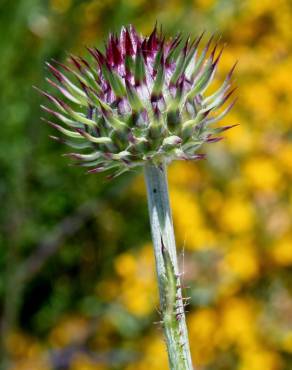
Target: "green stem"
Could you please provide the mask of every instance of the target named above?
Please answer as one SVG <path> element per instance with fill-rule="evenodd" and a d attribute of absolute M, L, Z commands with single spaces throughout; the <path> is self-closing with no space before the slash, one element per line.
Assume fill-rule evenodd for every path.
<path fill-rule="evenodd" d="M 171 370 L 193 370 L 188 338 L 179 273 L 173 225 L 170 207 L 167 181 L 166 170 L 166 165 L 162 164 L 158 167 L 152 164 L 147 164 L 145 167 L 145 179 L 147 187 L 148 203 L 151 227 L 155 256 L 160 298 L 161 316 L 167 347 L 169 362 Z"/>

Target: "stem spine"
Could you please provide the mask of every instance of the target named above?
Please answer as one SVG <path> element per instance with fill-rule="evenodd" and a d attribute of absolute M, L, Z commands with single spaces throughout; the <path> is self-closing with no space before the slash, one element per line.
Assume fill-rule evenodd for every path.
<path fill-rule="evenodd" d="M 171 370 L 194 370 L 192 363 L 189 345 L 181 286 L 177 257 L 175 240 L 169 198 L 165 162 L 157 166 L 148 162 L 145 166 L 145 179 L 147 190 L 148 204 L 152 236 L 153 241 L 159 290 L 161 311 L 164 333 L 166 340 L 167 349 L 169 362 Z"/>

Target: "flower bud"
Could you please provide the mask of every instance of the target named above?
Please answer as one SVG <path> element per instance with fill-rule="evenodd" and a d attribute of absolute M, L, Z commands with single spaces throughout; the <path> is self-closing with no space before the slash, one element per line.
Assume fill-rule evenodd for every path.
<path fill-rule="evenodd" d="M 155 28 L 148 38 L 138 34 L 132 26 L 122 28 L 119 36 L 110 34 L 103 53 L 95 48 L 87 48 L 92 60 L 88 61 L 82 57 L 70 56 L 68 65 L 57 62 L 47 63 L 48 68 L 55 80 L 46 79 L 59 95 L 55 96 L 37 89 L 53 104 L 54 109 L 43 106 L 44 110 L 58 120 L 59 124 L 49 121 L 47 122 L 67 138 L 53 136 L 52 138 L 73 148 L 86 151 L 82 153 L 71 153 L 67 155 L 83 167 L 95 167 L 88 172 L 94 173 L 108 170 L 115 176 L 142 165 L 148 160 L 157 166 L 162 161 L 202 159 L 204 155 L 196 153 L 202 144 L 216 142 L 220 139 L 214 136 L 234 126 L 232 125 L 215 128 L 211 125 L 224 118 L 235 102 L 228 103 L 233 92 L 231 81 L 234 65 L 221 86 L 210 95 L 206 95 L 207 88 L 213 81 L 223 49 L 217 53 L 217 43 L 211 50 L 212 36 L 200 53 L 199 46 L 203 38 L 203 34 L 192 41 L 188 38 L 185 42 L 181 35 L 168 39 Z M 219 114 L 217 110 L 223 106 Z"/>

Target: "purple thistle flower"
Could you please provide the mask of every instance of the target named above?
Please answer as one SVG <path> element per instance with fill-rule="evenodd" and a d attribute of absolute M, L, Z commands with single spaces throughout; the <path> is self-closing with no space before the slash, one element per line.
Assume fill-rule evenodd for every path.
<path fill-rule="evenodd" d="M 213 80 L 223 49 L 217 52 L 218 44 L 211 49 L 213 35 L 208 41 L 204 49 L 199 53 L 199 46 L 204 34 L 191 41 L 189 37 L 183 42 L 181 35 L 168 39 L 155 27 L 150 36 L 146 37 L 138 34 L 132 25 L 121 29 L 120 35 L 110 34 L 103 53 L 95 48 L 87 48 L 92 60 L 90 62 L 80 57 L 70 55 L 68 66 L 55 61 L 46 64 L 56 80 L 46 79 L 65 100 L 39 90 L 55 108 L 41 107 L 48 113 L 58 119 L 61 125 L 50 121 L 47 122 L 67 138 L 53 138 L 74 148 L 88 151 L 84 154 L 74 153 L 69 154 L 80 166 L 93 167 L 88 172 L 93 173 L 109 170 L 115 176 L 150 161 L 157 166 L 163 161 L 200 159 L 205 157 L 197 152 L 203 143 L 217 142 L 221 139 L 213 136 L 234 126 L 232 125 L 214 128 L 211 125 L 224 118 L 235 102 L 228 103 L 234 91 L 231 81 L 234 65 L 220 88 L 210 96 L 205 96 L 205 91 Z M 221 113 L 217 112 L 223 105 L 227 106 Z"/>

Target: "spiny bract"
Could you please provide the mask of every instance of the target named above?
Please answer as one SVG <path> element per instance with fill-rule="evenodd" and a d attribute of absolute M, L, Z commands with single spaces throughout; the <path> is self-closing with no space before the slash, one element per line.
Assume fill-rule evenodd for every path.
<path fill-rule="evenodd" d="M 203 33 L 192 42 L 189 37 L 185 42 L 180 34 L 168 40 L 156 26 L 149 37 L 144 37 L 138 34 L 133 26 L 122 28 L 119 36 L 110 33 L 106 46 L 106 50 L 104 54 L 95 48 L 88 48 L 91 58 L 90 62 L 80 57 L 70 56 L 68 65 L 53 61 L 54 65 L 46 63 L 56 80 L 46 80 L 65 97 L 65 101 L 46 92 L 41 91 L 56 107 L 57 111 L 44 106 L 42 108 L 62 122 L 62 126 L 47 120 L 47 122 L 68 138 L 51 137 L 76 149 L 90 151 L 84 154 L 76 153 L 67 154 L 81 166 L 92 167 L 88 172 L 99 172 L 111 169 L 111 176 L 115 176 L 135 167 L 143 165 L 148 160 L 158 166 L 162 161 L 170 162 L 175 159 L 183 160 L 204 158 L 204 154 L 198 154 L 197 150 L 203 143 L 217 141 L 222 138 L 213 136 L 233 126 L 213 128 L 210 125 L 222 119 L 232 107 L 234 101 L 214 116 L 214 114 L 230 97 L 235 89 L 231 90 L 231 78 L 235 64 L 217 91 L 209 96 L 204 96 L 204 92 L 212 81 L 223 49 L 217 52 L 217 43 L 211 50 L 212 36 L 200 53 L 198 49 Z"/>

